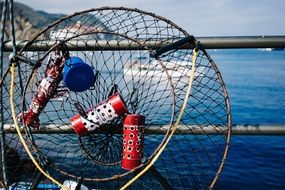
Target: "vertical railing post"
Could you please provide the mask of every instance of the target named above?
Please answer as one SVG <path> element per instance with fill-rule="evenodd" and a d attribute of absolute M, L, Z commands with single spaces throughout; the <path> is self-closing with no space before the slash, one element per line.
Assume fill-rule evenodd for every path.
<path fill-rule="evenodd" d="M 8 183 L 6 163 L 5 148 L 6 148 L 5 143 L 4 121 L 4 117 L 3 98 L 3 85 L 1 85 L 0 88 L 0 133 L 0 141 L 1 157 L 0 155 L 1 160 L 2 178 L 4 184 L 2 185 L 6 186 Z M 4 1 L 3 2 L 3 6 L 1 20 L 2 21 L 0 37 L 1 42 L 0 43 L 0 77 L 2 80 L 3 74 L 3 56 L 4 46 L 5 30 L 6 20 L 8 1 L 6 0 Z"/>

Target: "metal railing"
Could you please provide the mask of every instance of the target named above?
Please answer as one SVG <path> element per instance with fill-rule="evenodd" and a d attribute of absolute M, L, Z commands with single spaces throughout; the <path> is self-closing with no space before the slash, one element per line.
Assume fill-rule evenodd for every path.
<path fill-rule="evenodd" d="M 200 47 L 207 49 L 223 49 L 246 48 L 285 48 L 285 36 L 233 36 L 229 37 L 196 37 Z M 75 40 L 71 40 L 66 43 L 67 48 L 71 51 L 112 50 L 137 50 L 143 47 L 135 43 L 131 43 L 127 40 L 112 40 L 108 41 L 104 40 L 90 40 L 86 42 Z M 285 125 L 267 125 L 251 124 L 249 125 L 233 125 L 232 131 L 232 135 L 285 135 Z M 226 131 L 228 129 L 218 128 L 211 126 L 198 127 L 193 125 L 194 126 L 179 126 L 179 130 L 175 134 L 206 134 L 210 135 L 221 134 L 222 131 Z M 33 130 L 33 133 L 43 134 L 50 133 L 68 133 L 73 134 L 74 132 L 72 128 L 68 125 L 57 126 L 53 125 L 47 125 L 37 130 Z M 37 41 L 29 46 L 28 45 L 26 51 L 46 51 L 52 47 L 57 41 Z M 152 126 L 147 128 L 145 132 L 147 134 L 165 134 L 168 126 L 162 127 Z M 164 40 L 162 41 L 149 41 L 143 44 L 152 49 L 157 49 L 169 44 Z M 7 52 L 13 51 L 13 43 L 9 41 L 4 44 L 3 50 Z M 16 133 L 15 129 L 12 125 L 4 124 L 4 131 L 7 133 Z M 17 49 L 22 49 L 29 41 L 16 41 Z M 186 49 L 193 48 L 190 44 L 178 48 L 180 49 Z"/>
<path fill-rule="evenodd" d="M 246 125 L 233 125 L 231 132 L 232 135 L 285 135 L 285 125 L 276 125 L 262 124 L 264 125 L 256 124 L 250 124 Z M 201 126 L 193 125 L 189 126 L 179 125 L 177 131 L 174 133 L 177 135 L 181 134 L 198 135 L 219 135 L 223 133 L 226 133 L 228 129 L 224 127 L 216 126 Z M 76 134 L 70 125 L 66 124 L 67 125 L 44 125 L 38 129 L 30 129 L 33 134 Z M 157 134 L 165 134 L 170 126 L 168 125 L 163 126 L 157 125 L 153 125 L 147 127 L 144 132 L 146 135 Z M 5 132 L 15 134 L 16 130 L 14 125 L 5 124 L 4 127 Z M 113 133 L 122 133 L 118 130 L 114 130 Z M 99 130 L 97 133 L 101 133 Z"/>
<path fill-rule="evenodd" d="M 196 39 L 201 47 L 207 49 L 223 49 L 246 48 L 285 48 L 285 36 L 230 36 L 228 37 L 197 37 Z M 109 40 L 111 41 L 103 40 L 88 40 L 87 42 L 75 40 L 71 40 L 66 43 L 68 50 L 73 51 L 78 51 L 85 50 L 83 51 L 100 50 L 137 50 L 143 47 L 137 43 L 131 43 L 127 40 Z M 46 51 L 52 47 L 57 41 L 37 41 L 27 47 L 26 51 Z M 156 40 L 154 41 L 143 42 L 149 49 L 157 49 L 164 46 L 168 44 L 168 42 L 164 40 L 160 42 Z M 7 41 L 4 45 L 3 51 L 8 52 L 13 51 L 13 44 L 11 41 Z M 27 39 L 23 41 L 17 41 L 16 44 L 18 50 L 23 48 L 28 42 Z M 186 49 L 193 48 L 186 45 L 179 48 L 181 49 Z"/>

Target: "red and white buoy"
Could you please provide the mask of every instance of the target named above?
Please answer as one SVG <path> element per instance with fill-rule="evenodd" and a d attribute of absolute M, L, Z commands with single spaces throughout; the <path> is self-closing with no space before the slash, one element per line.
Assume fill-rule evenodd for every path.
<path fill-rule="evenodd" d="M 75 131 L 79 136 L 83 136 L 89 132 L 94 130 L 98 128 L 102 125 L 107 123 L 118 117 L 123 115 L 128 112 L 127 108 L 122 98 L 119 93 L 115 93 L 114 95 L 110 96 L 107 100 L 102 102 L 95 107 L 87 111 L 87 118 L 82 117 L 80 114 L 78 114 L 71 118 L 71 125 Z"/>
<path fill-rule="evenodd" d="M 144 142 L 143 142 L 145 118 L 144 116 L 136 114 L 129 114 L 124 117 L 123 122 L 123 153 L 122 164 L 122 168 L 127 170 L 131 170 L 140 165 L 141 164 L 141 160 L 143 156 Z"/>
<path fill-rule="evenodd" d="M 61 80 L 62 71 L 64 66 L 65 60 L 66 59 L 59 50 L 55 50 L 55 57 L 50 59 L 49 62 L 45 71 L 45 78 L 42 79 L 38 86 L 38 90 L 37 92 L 33 98 L 30 107 L 26 111 L 22 113 L 17 116 L 18 120 L 24 122 L 25 124 L 26 125 L 36 129 L 40 129 L 40 123 L 39 116 L 46 106 L 51 98 L 56 94 L 56 90 Z"/>

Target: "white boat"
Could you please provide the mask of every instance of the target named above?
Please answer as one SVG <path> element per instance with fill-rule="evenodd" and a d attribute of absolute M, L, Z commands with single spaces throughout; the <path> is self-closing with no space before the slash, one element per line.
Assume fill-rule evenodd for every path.
<path fill-rule="evenodd" d="M 285 49 L 285 48 L 258 48 L 259 51 L 284 51 Z"/>
<path fill-rule="evenodd" d="M 76 24 L 57 30 L 53 31 L 50 31 L 50 39 L 55 40 L 60 40 L 69 39 L 75 36 L 79 36 L 72 39 L 85 40 L 86 40 L 90 38 L 90 35 L 84 35 L 84 33 L 90 33 L 94 32 L 92 39 L 105 39 L 105 38 L 104 34 L 100 33 L 101 32 L 104 30 L 102 27 L 98 26 L 91 27 L 81 24 L 81 22 L 77 22 Z"/>
<path fill-rule="evenodd" d="M 189 78 L 191 74 L 191 68 L 192 64 L 190 61 L 184 60 L 182 61 L 180 60 L 168 62 L 169 61 L 161 61 L 155 60 L 155 59 L 149 62 L 148 62 L 146 57 L 141 57 L 134 62 L 128 63 L 124 66 L 124 75 L 128 76 L 132 76 L 134 78 L 155 77 L 161 77 L 165 78 L 168 74 L 171 78 L 180 78 L 185 77 Z M 194 75 L 195 78 L 204 76 L 204 67 L 196 67 Z"/>
<path fill-rule="evenodd" d="M 273 51 L 273 48 L 258 48 L 259 51 Z"/>

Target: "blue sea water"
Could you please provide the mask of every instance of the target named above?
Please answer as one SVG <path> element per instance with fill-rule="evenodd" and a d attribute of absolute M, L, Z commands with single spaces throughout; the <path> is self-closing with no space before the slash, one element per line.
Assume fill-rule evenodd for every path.
<path fill-rule="evenodd" d="M 274 51 L 268 52 L 255 49 L 244 49 L 240 50 L 210 50 L 209 53 L 219 67 L 225 81 L 230 96 L 233 124 L 285 124 L 285 51 Z M 215 189 L 285 189 L 285 136 L 232 136 L 229 154 L 223 172 Z"/>
<path fill-rule="evenodd" d="M 259 51 L 256 49 L 243 49 L 239 50 L 227 50 L 209 51 L 211 56 L 219 67 L 228 90 L 231 102 L 231 106 L 233 119 L 233 123 L 240 124 L 285 124 L 285 55 L 285 51 Z"/>

